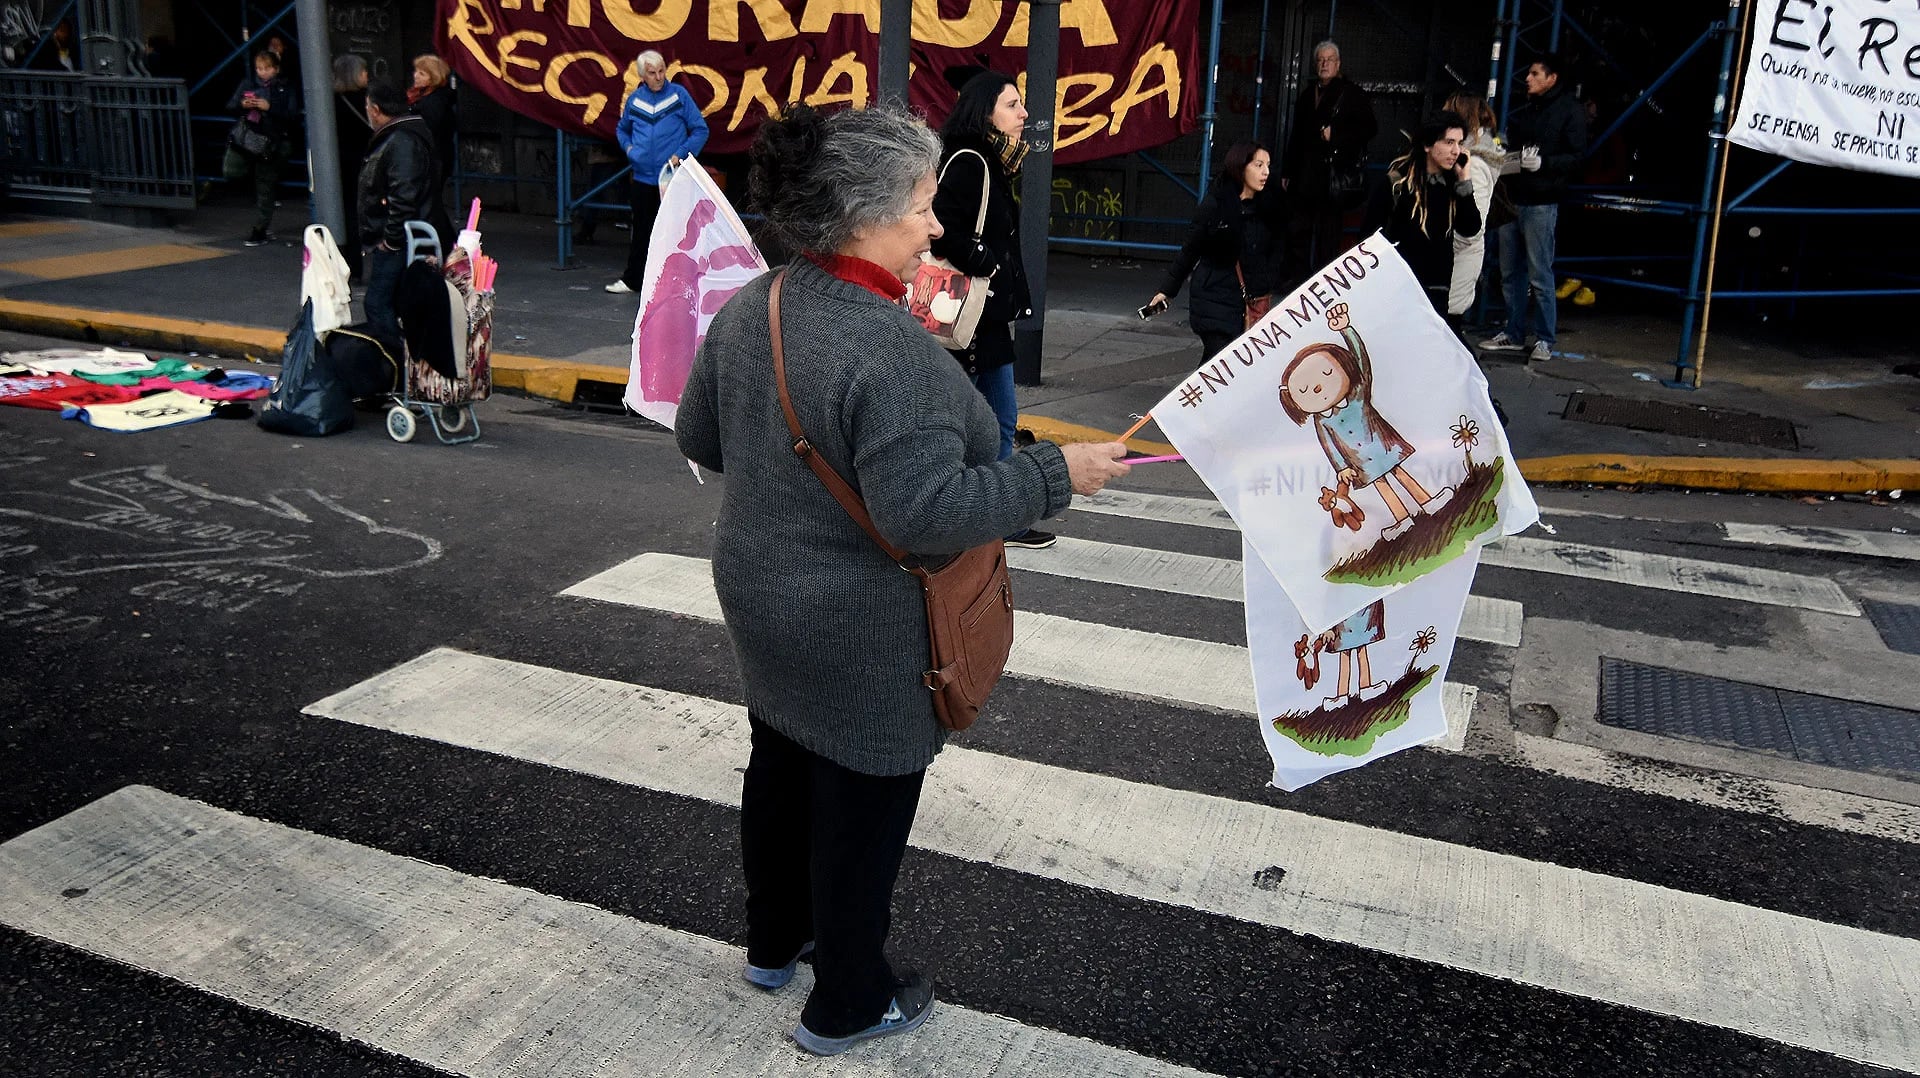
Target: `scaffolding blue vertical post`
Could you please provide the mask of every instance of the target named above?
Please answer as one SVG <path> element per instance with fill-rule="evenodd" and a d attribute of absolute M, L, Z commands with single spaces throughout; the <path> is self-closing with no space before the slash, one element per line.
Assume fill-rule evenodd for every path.
<path fill-rule="evenodd" d="M 1216 119 L 1216 105 L 1219 70 L 1220 37 L 1223 23 L 1223 0 L 1213 0 L 1213 4 L 1208 63 L 1208 81 L 1204 114 L 1198 191 L 1200 198 L 1205 196 L 1210 177 L 1212 152 Z"/>
<path fill-rule="evenodd" d="M 1505 44 L 1504 27 L 1510 0 L 1496 0 L 1496 9 L 1489 75 L 1485 98 L 1489 103 L 1501 96 L 1501 71 Z"/>
<path fill-rule="evenodd" d="M 1499 115 L 1499 127 L 1502 132 L 1507 131 L 1513 88 L 1514 55 L 1518 45 L 1519 24 L 1525 0 L 1511 0 L 1511 9 L 1506 26 L 1506 38 L 1501 65 L 1501 89 Z"/>
<path fill-rule="evenodd" d="M 1254 136 L 1256 140 L 1260 137 L 1262 108 L 1264 97 L 1264 85 L 1266 72 L 1267 44 L 1271 0 L 1262 0 L 1258 55 L 1255 84 L 1254 107 L 1252 118 Z"/>
<path fill-rule="evenodd" d="M 1549 50 L 1557 53 L 1559 49 L 1564 4 L 1564 0 L 1553 0 L 1551 27 L 1549 37 Z"/>
<path fill-rule="evenodd" d="M 1698 389 L 1698 368 L 1691 354 L 1702 312 L 1703 274 L 1709 261 L 1708 239 L 1710 227 L 1713 223 L 1716 192 L 1725 164 L 1723 145 L 1726 135 L 1726 117 L 1730 104 L 1728 97 L 1735 54 L 1736 32 L 1742 24 L 1742 0 L 1729 0 L 1726 19 L 1717 30 L 1724 38 L 1707 149 L 1708 158 L 1699 201 L 1694 208 L 1695 234 L 1683 305 L 1681 338 L 1674 379 L 1665 384 L 1675 388 Z"/>
<path fill-rule="evenodd" d="M 571 165 L 567 134 L 563 129 L 555 128 L 556 142 L 556 263 L 554 268 L 562 270 L 572 268 L 571 187 Z"/>
<path fill-rule="evenodd" d="M 1338 0 L 1330 0 L 1329 7 L 1326 35 L 1326 39 L 1332 39 L 1334 35 L 1335 27 L 1337 20 Z"/>

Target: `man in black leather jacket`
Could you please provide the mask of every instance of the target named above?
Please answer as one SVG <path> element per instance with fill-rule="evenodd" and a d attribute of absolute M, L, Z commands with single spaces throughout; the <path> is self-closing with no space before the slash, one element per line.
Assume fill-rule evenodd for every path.
<path fill-rule="evenodd" d="M 1518 218 L 1496 230 L 1498 256 L 1508 310 L 1506 328 L 1481 346 L 1490 350 L 1516 351 L 1524 347 L 1529 323 L 1530 298 L 1538 316 L 1531 320 L 1535 339 L 1527 358 L 1536 362 L 1550 360 L 1557 337 L 1557 302 L 1553 267 L 1559 204 L 1566 194 L 1569 181 L 1585 154 L 1587 135 L 1585 108 L 1560 82 L 1563 62 L 1549 53 L 1531 63 L 1524 77 L 1529 98 L 1508 118 L 1507 145 L 1518 150 L 1520 171 L 1504 181 L 1517 209 Z"/>
<path fill-rule="evenodd" d="M 405 221 L 430 219 L 437 195 L 433 188 L 435 170 L 432 137 L 424 120 L 410 113 L 405 93 L 386 79 L 369 82 L 365 112 L 374 131 L 359 176 L 358 197 L 359 242 L 362 250 L 367 286 L 365 301 L 366 320 L 372 332 L 398 356 L 400 333 L 393 292 L 406 262 Z"/>

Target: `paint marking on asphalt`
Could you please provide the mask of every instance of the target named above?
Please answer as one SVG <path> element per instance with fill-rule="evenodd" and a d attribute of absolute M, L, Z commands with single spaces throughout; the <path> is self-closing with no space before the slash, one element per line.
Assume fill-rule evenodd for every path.
<path fill-rule="evenodd" d="M 1621 584 L 1861 617 L 1861 608 L 1830 579 L 1718 562 L 1509 535 L 1482 548 L 1481 562 L 1485 565 L 1601 580 Z M 1123 492 L 1104 492 L 1091 497 L 1074 497 L 1073 507 L 1091 512 L 1237 531 L 1231 518 L 1216 500 Z"/>
<path fill-rule="evenodd" d="M 454 1074 L 485 1078 L 530 1075 L 860 1075 L 933 1074 L 1196 1075 L 1200 1072 L 1012 1020 L 940 1003 L 919 1034 L 876 1042 L 826 1066 L 785 1039 L 813 976 L 804 963 L 785 994 L 762 992 L 743 983 L 740 948 L 432 864 L 254 819 L 146 787 L 132 785 L 0 846 L 0 922 Z"/>
<path fill-rule="evenodd" d="M 1920 942 L 1628 880 L 1227 798 L 1171 789 L 949 746 L 930 770 L 911 841 L 920 848 L 1029 875 L 1229 917 L 1729 1029 L 1888 1067 L 1920 1068 Z M 605 779 L 737 806 L 740 765 L 750 750 L 743 707 L 443 649 L 428 654 L 315 704 L 307 712 L 562 767 L 590 766 Z M 50 895 L 73 882 L 61 873 L 28 873 Z"/>
<path fill-rule="evenodd" d="M 1831 528 L 1728 523 L 1723 525 L 1727 538 L 1735 542 L 1864 555 L 1903 560 L 1920 560 L 1920 535 Z"/>
<path fill-rule="evenodd" d="M 1612 582 L 1633 586 L 1859 617 L 1863 609 L 1829 578 L 1645 552 L 1573 544 L 1509 535 L 1482 548 L 1482 564 Z"/>
<path fill-rule="evenodd" d="M 42 221 L 29 221 L 27 222 L 13 222 L 0 224 L 0 238 L 9 239 L 21 239 L 68 234 L 84 230 L 84 226 L 76 222 Z"/>
<path fill-rule="evenodd" d="M 1020 610 L 1015 615 L 1015 639 L 1006 672 L 1014 676 L 1174 704 L 1247 714 L 1257 712 L 1249 655 L 1246 647 L 1180 637 Z M 562 595 L 636 606 L 713 621 L 723 620 L 707 560 L 649 551 L 563 590 Z M 1443 687 L 1442 703 L 1449 715 L 1472 708 L 1464 687 L 1448 681 Z"/>
<path fill-rule="evenodd" d="M 1639 757 L 1558 739 L 1515 731 L 1514 757 L 1527 768 L 1588 782 L 1691 803 L 1888 840 L 1920 844 L 1920 807 L 1853 794 Z"/>
<path fill-rule="evenodd" d="M 0 263 L 0 271 L 14 272 L 46 280 L 60 280 L 168 266 L 228 256 L 235 252 L 199 246 L 175 244 L 159 244 Z"/>
<path fill-rule="evenodd" d="M 1094 541 L 1062 536 L 1049 550 L 1030 550 L 1008 547 L 1008 564 L 1015 569 L 1063 577 L 1239 603 L 1243 601 L 1243 572 L 1238 560 Z M 1461 638 L 1511 647 L 1521 644 L 1523 615 L 1522 604 L 1509 600 L 1469 595 L 1459 631 Z"/>

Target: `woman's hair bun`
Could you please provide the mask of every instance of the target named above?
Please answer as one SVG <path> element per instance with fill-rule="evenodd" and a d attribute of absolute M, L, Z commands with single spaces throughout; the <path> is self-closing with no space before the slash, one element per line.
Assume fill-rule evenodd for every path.
<path fill-rule="evenodd" d="M 818 155 L 825 137 L 826 116 L 805 103 L 794 103 L 762 124 L 749 153 L 750 162 L 749 191 L 751 198 L 764 214 L 772 212 L 780 200 L 779 188 L 783 178 L 806 173 Z"/>

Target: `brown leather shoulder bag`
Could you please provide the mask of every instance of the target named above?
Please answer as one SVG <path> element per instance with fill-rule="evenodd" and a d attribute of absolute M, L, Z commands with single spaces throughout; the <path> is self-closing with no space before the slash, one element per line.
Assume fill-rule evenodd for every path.
<path fill-rule="evenodd" d="M 923 588 L 930 644 L 930 668 L 922 675 L 940 724 L 958 732 L 971 726 L 1004 669 L 1013 641 L 1013 607 L 1003 541 L 996 539 L 931 565 L 889 543 L 875 528 L 862 500 L 812 447 L 800 425 L 789 394 L 785 371 L 779 310 L 783 271 L 774 278 L 768 300 L 773 363 L 780 401 L 796 455 L 806 462 L 852 519 L 904 570 L 918 578 Z"/>

